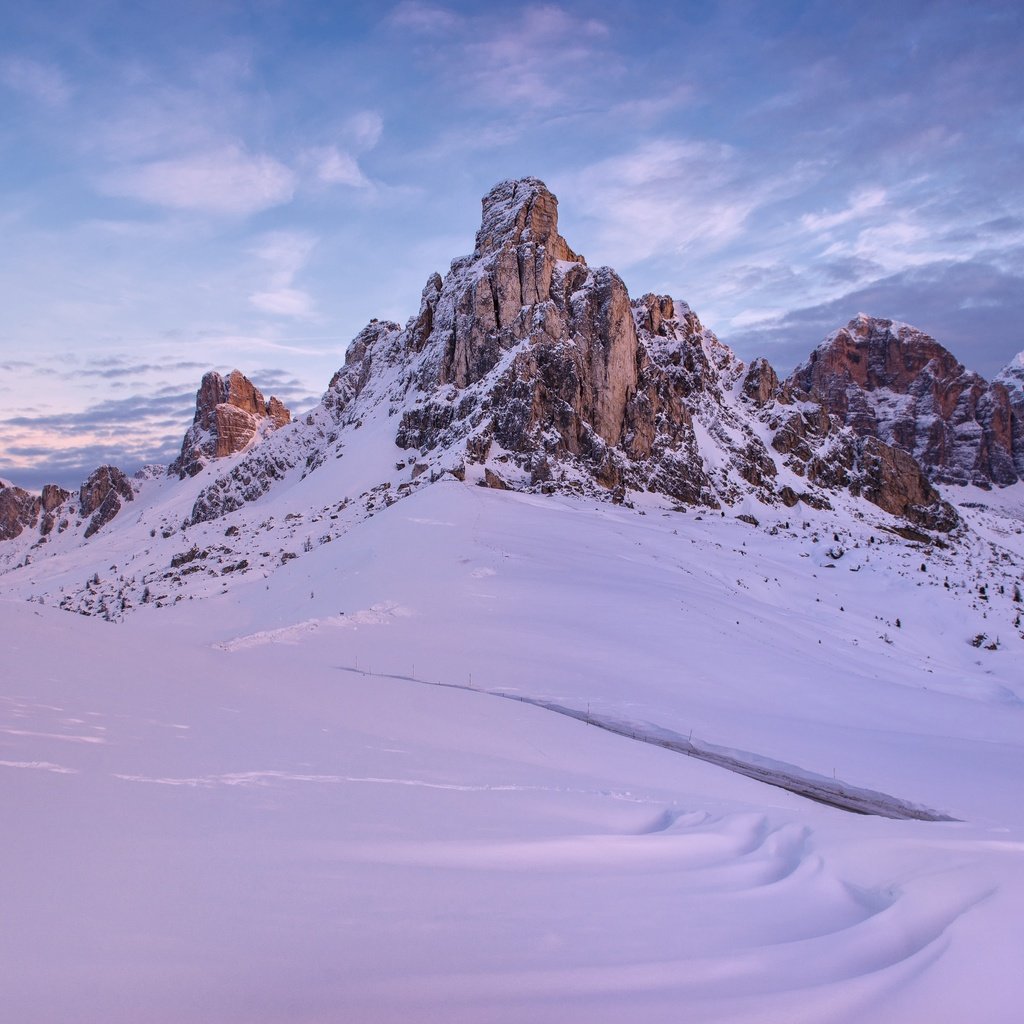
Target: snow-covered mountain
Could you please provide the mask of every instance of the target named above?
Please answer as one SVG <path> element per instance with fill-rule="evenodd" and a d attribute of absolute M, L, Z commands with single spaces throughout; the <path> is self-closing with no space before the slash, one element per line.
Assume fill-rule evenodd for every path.
<path fill-rule="evenodd" d="M 1024 490 L 952 486 L 940 498 L 910 454 L 850 429 L 759 361 L 745 367 L 679 300 L 630 296 L 612 271 L 590 269 L 557 234 L 554 197 L 531 178 L 490 192 L 474 252 L 428 282 L 419 313 L 404 326 L 374 321 L 356 339 L 316 410 L 292 423 L 241 376 L 204 381 L 177 473 L 98 470 L 78 493 L 0 488 L 0 638 L 0 874 L 6 881 L 0 928 L 0 973 L 8 1016 L 37 1024 L 389 1022 L 799 1022 L 1016 1021 L 1024 994 L 1018 966 L 1024 897 L 1024 679 Z"/>
<path fill-rule="evenodd" d="M 855 495 L 920 529 L 949 531 L 958 521 L 910 456 L 877 438 L 856 436 L 815 402 L 783 386 L 763 359 L 746 368 L 682 302 L 651 294 L 632 301 L 619 277 L 608 268 L 591 269 L 558 233 L 556 199 L 538 179 L 499 183 L 484 199 L 482 222 L 472 254 L 455 261 L 446 277 L 430 276 L 418 312 L 405 326 L 374 320 L 356 337 L 318 408 L 295 424 L 276 398 L 268 401 L 237 370 L 227 381 L 209 373 L 198 390 L 196 415 L 168 480 L 132 482 L 107 466 L 76 495 L 52 488 L 37 498 L 11 487 L 0 492 L 5 538 L 0 568 L 49 560 L 88 540 L 131 503 L 139 512 L 116 532 L 138 533 L 118 569 L 116 591 L 104 593 L 104 610 L 135 607 L 193 548 L 180 551 L 179 531 L 215 521 L 287 490 L 288 516 L 325 524 L 314 542 L 336 536 L 341 524 L 371 513 L 446 475 L 472 483 L 536 493 L 584 494 L 619 503 L 652 492 L 677 505 L 712 509 L 832 507 L 838 495 Z M 201 546 L 238 572 L 270 567 L 294 530 L 276 525 L 277 551 L 250 550 L 238 530 Z M 60 603 L 83 610 L 98 607 L 94 591 L 69 593 L 65 582 Z M 105 553 L 92 546 L 98 568 L 111 565 Z M 189 572 L 201 570 L 197 554 Z"/>

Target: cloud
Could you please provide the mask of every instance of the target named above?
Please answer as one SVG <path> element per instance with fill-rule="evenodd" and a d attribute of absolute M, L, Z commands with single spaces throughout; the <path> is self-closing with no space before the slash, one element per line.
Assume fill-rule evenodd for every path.
<path fill-rule="evenodd" d="M 360 151 L 372 150 L 378 143 L 383 132 L 383 121 L 380 115 L 375 111 L 367 110 L 359 112 L 348 119 L 346 126 L 347 133 L 351 138 L 353 146 Z"/>
<path fill-rule="evenodd" d="M 273 315 L 308 319 L 315 315 L 315 305 L 311 296 L 306 292 L 294 287 L 295 278 L 303 268 L 317 242 L 316 237 L 306 233 L 281 231 L 264 235 L 252 252 L 265 265 L 268 275 L 267 287 L 249 295 L 249 302 L 254 308 Z"/>
<path fill-rule="evenodd" d="M 313 166 L 315 177 L 324 184 L 335 185 L 339 184 L 359 188 L 367 188 L 372 184 L 361 169 L 355 157 L 333 146 L 313 148 L 305 153 L 306 160 Z"/>
<path fill-rule="evenodd" d="M 280 288 L 274 291 L 256 292 L 249 296 L 249 300 L 253 307 L 263 312 L 278 316 L 302 318 L 310 318 L 314 313 L 314 304 L 311 296 L 302 290 L 291 288 Z"/>
<path fill-rule="evenodd" d="M 108 399 L 76 412 L 24 414 L 0 420 L 5 442 L 0 472 L 23 486 L 37 487 L 49 481 L 75 487 L 97 466 L 110 462 L 130 472 L 147 463 L 167 463 L 175 456 L 182 436 L 194 413 L 194 391 L 179 388 L 159 395 L 134 395 L 121 399 Z"/>
<path fill-rule="evenodd" d="M 710 253 L 739 237 L 753 212 L 798 184 L 801 168 L 794 168 L 783 178 L 756 174 L 744 166 L 739 154 L 733 147 L 717 142 L 664 138 L 647 142 L 626 153 L 605 159 L 559 180 L 559 189 L 578 197 L 577 204 L 595 224 L 599 244 L 624 267 L 655 255 L 679 254 L 691 248 Z"/>
<path fill-rule="evenodd" d="M 604 45 L 611 34 L 606 24 L 594 18 L 582 18 L 555 4 L 530 5 L 517 9 L 513 18 L 505 10 L 465 16 L 442 7 L 416 2 L 399 3 L 388 20 L 392 27 L 417 33 L 430 43 L 421 51 L 424 61 L 435 68 L 459 93 L 460 100 L 472 106 L 549 110 L 569 101 L 590 102 L 582 88 L 584 82 L 607 78 L 615 59 Z"/>
<path fill-rule="evenodd" d="M 168 208 L 234 216 L 245 216 L 290 202 L 294 194 L 296 179 L 292 170 L 269 155 L 251 153 L 238 144 L 234 143 L 185 156 L 151 161 L 123 167 L 102 177 L 99 183 L 102 190 L 108 194 L 137 200 Z"/>
<path fill-rule="evenodd" d="M 76 380 L 85 377 L 90 377 L 113 381 L 117 381 L 127 378 L 132 378 L 151 373 L 166 373 L 172 371 L 189 371 L 204 372 L 208 368 L 207 364 L 190 361 L 151 363 L 130 362 L 120 357 L 109 357 L 95 360 L 92 365 L 78 368 L 65 372 L 62 376 L 69 380 Z"/>
<path fill-rule="evenodd" d="M 887 197 L 886 190 L 881 188 L 866 188 L 860 190 L 851 197 L 847 206 L 843 209 L 829 213 L 808 213 L 803 215 L 800 220 L 802 227 L 810 232 L 826 232 L 833 228 L 864 217 L 867 213 L 874 213 L 885 208 Z"/>
<path fill-rule="evenodd" d="M 72 91 L 60 69 L 50 64 L 46 64 L 24 57 L 15 56 L 0 61 L 0 80 L 13 90 L 51 107 L 63 106 L 71 96 Z"/>
<path fill-rule="evenodd" d="M 389 17 L 389 21 L 394 27 L 427 34 L 437 34 L 450 31 L 459 25 L 461 19 L 454 12 L 438 6 L 413 0 L 404 0 L 394 8 Z"/>

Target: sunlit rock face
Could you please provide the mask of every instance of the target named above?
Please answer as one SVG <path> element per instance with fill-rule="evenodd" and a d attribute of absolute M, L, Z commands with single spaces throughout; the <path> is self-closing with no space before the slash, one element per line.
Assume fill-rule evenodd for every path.
<path fill-rule="evenodd" d="M 277 398 L 271 397 L 268 401 L 249 379 L 238 370 L 234 370 L 226 379 L 212 371 L 205 374 L 197 394 L 195 418 L 183 441 L 180 457 L 171 465 L 171 472 L 182 478 L 196 475 L 210 460 L 232 455 L 244 450 L 258 435 L 262 436 L 290 422 L 290 413 Z"/>
<path fill-rule="evenodd" d="M 974 372 L 966 370 L 948 350 L 926 334 L 907 325 L 862 314 L 826 339 L 791 376 L 789 382 L 820 402 L 860 436 L 878 438 L 913 455 L 936 483 L 991 485 L 1016 483 L 1024 466 L 1024 441 L 1020 407 L 1015 414 L 1006 382 L 998 378 L 990 384 Z"/>

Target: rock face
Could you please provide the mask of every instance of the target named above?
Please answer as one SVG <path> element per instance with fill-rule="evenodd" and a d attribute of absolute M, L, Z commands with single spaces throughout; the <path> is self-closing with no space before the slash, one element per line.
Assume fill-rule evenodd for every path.
<path fill-rule="evenodd" d="M 21 488 L 0 481 L 0 541 L 13 539 L 21 534 L 25 529 L 34 527 L 38 522 L 41 505 L 40 498 Z"/>
<path fill-rule="evenodd" d="M 71 492 L 53 484 L 48 484 L 43 487 L 41 495 L 41 504 L 43 513 L 40 528 L 41 534 L 45 537 L 51 533 L 56 523 L 56 510 L 71 497 Z"/>
<path fill-rule="evenodd" d="M 195 417 L 183 440 L 180 457 L 170 466 L 170 472 L 182 478 L 195 475 L 212 459 L 221 458 L 244 450 L 257 435 L 262 437 L 290 422 L 290 413 L 275 396 L 267 401 L 259 390 L 237 369 L 226 378 L 212 371 L 204 375 L 197 394 Z"/>
<path fill-rule="evenodd" d="M 38 525 L 40 533 L 45 536 L 51 532 L 55 522 L 53 512 L 71 496 L 70 492 L 54 484 L 48 484 L 43 487 L 41 495 L 36 495 L 0 480 L 0 540 L 10 540 L 20 535 L 26 529 L 33 529 Z"/>
<path fill-rule="evenodd" d="M 397 447 L 437 460 L 459 474 L 476 464 L 480 483 L 496 487 L 579 490 L 594 484 L 620 497 L 629 489 L 658 491 L 684 503 L 721 507 L 752 493 L 767 503 L 829 505 L 829 492 L 842 488 L 917 522 L 955 525 L 956 514 L 939 499 L 912 458 L 904 460 L 886 444 L 867 445 L 818 403 L 804 396 L 799 402 L 763 359 L 747 370 L 683 302 L 651 294 L 632 301 L 621 279 L 610 268 L 589 268 L 558 233 L 557 202 L 540 180 L 531 178 L 498 184 L 483 200 L 483 217 L 473 254 L 453 262 L 448 276 L 431 275 L 423 291 L 419 313 L 404 326 L 375 320 L 355 339 L 322 404 L 338 427 L 359 423 L 373 403 L 387 401 L 401 417 L 395 436 Z M 205 494 L 201 510 L 204 519 L 237 501 L 266 455 L 252 456 L 252 471 L 240 466 L 227 497 Z M 279 473 L 271 466 L 258 475 L 269 483 Z M 308 470 L 323 462 L 320 453 L 307 457 Z"/>
<path fill-rule="evenodd" d="M 1007 385 L 999 380 L 991 384 L 965 368 L 933 338 L 907 325 L 862 314 L 824 341 L 787 381 L 821 403 L 861 437 L 874 437 L 912 454 L 935 482 L 984 485 L 1016 483 L 1024 466 L 1024 439 L 1020 439 L 1020 412 L 1014 413 Z"/>
<path fill-rule="evenodd" d="M 1020 352 L 996 377 L 993 382 L 993 388 L 998 387 L 1005 389 L 1011 413 L 1011 431 L 1014 468 L 1019 478 L 1024 479 L 1024 352 Z"/>
<path fill-rule="evenodd" d="M 89 538 L 112 519 L 122 508 L 123 503 L 134 500 L 134 492 L 130 482 L 122 471 L 112 466 L 103 466 L 94 471 L 81 487 L 79 494 L 79 513 L 83 518 L 92 517 L 84 533 L 85 538 Z"/>

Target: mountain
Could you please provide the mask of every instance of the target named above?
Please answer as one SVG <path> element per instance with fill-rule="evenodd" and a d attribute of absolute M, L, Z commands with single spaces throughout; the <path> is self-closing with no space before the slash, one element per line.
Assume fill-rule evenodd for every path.
<path fill-rule="evenodd" d="M 267 399 L 242 373 L 205 375 L 197 395 L 196 412 L 159 502 L 147 501 L 140 518 L 151 526 L 129 561 L 144 559 L 153 539 L 225 517 L 276 492 L 292 492 L 290 516 L 368 515 L 446 476 L 494 488 L 632 502 L 638 494 L 657 494 L 679 508 L 735 509 L 756 520 L 758 508 L 832 508 L 839 496 L 860 498 L 919 530 L 950 531 L 959 521 L 911 456 L 875 436 L 860 437 L 825 408 L 783 384 L 764 359 L 747 366 L 703 324 L 685 302 L 650 294 L 631 300 L 623 281 L 609 268 L 591 268 L 558 233 L 557 200 L 538 179 L 502 182 L 485 195 L 473 252 L 427 280 L 418 313 L 404 326 L 374 319 L 354 340 L 318 407 L 297 423 L 276 398 Z M 91 538 L 148 486 L 104 466 L 76 497 L 52 490 L 38 499 L 13 489 L 3 491 L 5 537 L 24 535 L 32 544 L 2 549 L 0 565 L 53 556 Z M 151 564 L 105 595 L 105 609 L 135 606 L 152 583 L 161 557 L 153 551 Z M 243 571 L 265 563 L 271 556 L 221 541 L 219 562 Z M 97 608 L 95 590 L 60 597 L 65 607 Z M 316 475 L 322 486 L 299 485 Z"/>
<path fill-rule="evenodd" d="M 862 437 L 876 437 L 913 455 L 936 484 L 1013 485 L 1024 473 L 1024 401 L 1012 366 L 990 383 L 964 367 L 932 337 L 908 325 L 861 314 L 826 339 L 790 376 L 788 384 L 805 392 Z"/>
<path fill-rule="evenodd" d="M 169 472 L 182 478 L 196 475 L 211 459 L 227 457 L 243 451 L 254 442 L 291 421 L 290 411 L 274 396 L 267 401 L 249 379 L 236 369 L 225 379 L 212 370 L 204 375 L 197 395 L 195 419 L 183 439 L 180 456 L 169 466 Z"/>

